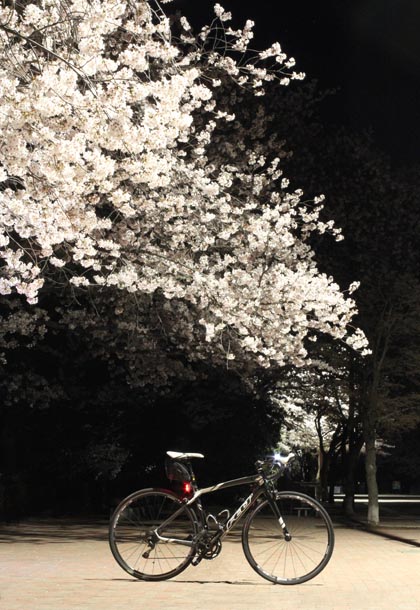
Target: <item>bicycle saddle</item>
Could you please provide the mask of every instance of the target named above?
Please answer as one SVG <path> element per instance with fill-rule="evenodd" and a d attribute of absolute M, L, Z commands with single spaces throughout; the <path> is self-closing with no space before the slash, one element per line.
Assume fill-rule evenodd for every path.
<path fill-rule="evenodd" d="M 204 458 L 204 455 L 200 453 L 188 453 L 172 451 L 168 451 L 166 452 L 169 457 L 173 459 L 181 459 L 200 458 Z"/>

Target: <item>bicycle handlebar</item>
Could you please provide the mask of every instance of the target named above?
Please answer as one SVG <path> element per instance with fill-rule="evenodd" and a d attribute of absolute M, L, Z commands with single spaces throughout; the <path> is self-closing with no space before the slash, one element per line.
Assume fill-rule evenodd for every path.
<path fill-rule="evenodd" d="M 262 461 L 257 461 L 255 465 L 259 472 L 263 470 L 264 466 L 270 466 L 272 470 L 276 471 L 266 477 L 267 479 L 273 481 L 279 478 L 281 473 L 287 466 L 291 460 L 295 457 L 295 453 L 290 453 L 286 456 L 274 455 L 273 457 Z"/>

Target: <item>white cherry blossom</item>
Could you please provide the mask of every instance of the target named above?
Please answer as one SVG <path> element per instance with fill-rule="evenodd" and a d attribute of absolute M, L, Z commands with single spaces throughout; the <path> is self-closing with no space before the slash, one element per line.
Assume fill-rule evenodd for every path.
<path fill-rule="evenodd" d="M 265 150 L 248 142 L 264 133 L 264 116 L 258 112 L 247 126 L 236 116 L 244 90 L 259 96 L 273 80 L 285 85 L 303 75 L 289 70 L 295 64 L 277 44 L 254 56 L 248 50 L 254 23 L 248 20 L 242 30 L 225 29 L 224 47 L 214 42 L 216 22 L 227 22 L 232 16 L 216 3 L 214 24 L 202 29 L 191 44 L 192 29 L 183 17 L 179 28 L 188 32 L 188 39 L 177 39 L 159 5 L 151 1 L 68 0 L 27 5 L 24 12 L 2 7 L 0 14 L 0 51 L 3 58 L 0 73 L 0 127 L 2 138 L 0 150 L 0 295 L 23 294 L 32 305 L 40 293 L 55 283 L 95 290 L 112 287 L 140 296 L 161 293 L 166 299 L 178 337 L 184 337 L 192 359 L 210 357 L 226 362 L 248 357 L 259 366 L 302 364 L 306 358 L 305 339 L 322 332 L 347 341 L 348 325 L 355 312 L 354 302 L 342 293 L 333 280 L 318 271 L 308 240 L 313 231 L 336 231 L 331 223 L 320 223 L 321 198 L 311 208 L 301 205 L 302 192 L 289 193 L 287 178 L 282 176 L 281 160 L 285 153 L 268 139 Z M 235 132 L 234 142 L 219 139 L 229 124 Z M 364 338 L 357 332 L 351 342 L 358 349 L 364 347 Z M 227 83 L 229 103 L 222 96 Z M 272 70 L 269 59 L 275 57 L 276 67 Z"/>

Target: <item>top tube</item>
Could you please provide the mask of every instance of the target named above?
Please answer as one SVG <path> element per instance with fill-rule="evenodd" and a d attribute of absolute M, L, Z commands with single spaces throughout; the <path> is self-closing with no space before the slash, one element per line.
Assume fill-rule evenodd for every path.
<path fill-rule="evenodd" d="M 200 489 L 196 492 L 201 495 L 228 488 L 237 486 L 250 484 L 257 483 L 262 486 L 263 480 L 263 476 L 259 474 L 249 476 L 227 481 L 205 488 Z"/>
<path fill-rule="evenodd" d="M 262 468 L 257 474 L 226 481 L 206 488 L 198 489 L 194 495 L 194 500 L 202 495 L 225 489 L 242 485 L 251 485 L 255 483 L 259 486 L 263 485 L 264 481 L 275 482 L 280 476 L 286 464 L 274 462 L 272 465 L 274 472 L 266 475 L 262 472 Z M 264 464 L 262 461 L 261 466 Z"/>

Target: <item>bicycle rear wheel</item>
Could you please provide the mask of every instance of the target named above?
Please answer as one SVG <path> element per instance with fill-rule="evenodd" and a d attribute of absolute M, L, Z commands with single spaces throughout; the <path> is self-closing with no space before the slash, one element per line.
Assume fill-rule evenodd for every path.
<path fill-rule="evenodd" d="M 284 530 L 277 515 L 267 500 L 263 500 L 249 516 L 245 522 L 242 533 L 242 544 L 245 555 L 252 568 L 261 576 L 274 583 L 289 585 L 302 583 L 314 577 L 322 571 L 331 557 L 334 546 L 334 534 L 332 522 L 326 510 L 314 499 L 298 492 L 277 492 L 275 501 L 289 535 Z"/>
<path fill-rule="evenodd" d="M 139 579 L 157 581 L 174 577 L 188 566 L 194 555 L 194 546 L 193 542 L 197 527 L 193 512 L 175 495 L 168 491 L 156 489 L 145 489 L 132 494 L 122 501 L 111 518 L 109 530 L 109 541 L 112 554 L 120 566 L 129 574 Z M 159 540 L 158 536 L 163 537 L 165 541 Z M 180 513 L 175 514 L 181 508 Z"/>

